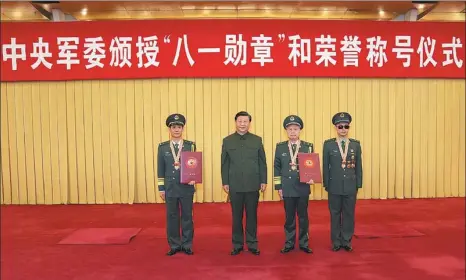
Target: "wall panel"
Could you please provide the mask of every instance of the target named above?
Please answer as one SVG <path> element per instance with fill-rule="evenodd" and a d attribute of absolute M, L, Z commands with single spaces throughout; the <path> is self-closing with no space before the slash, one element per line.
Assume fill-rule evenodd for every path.
<path fill-rule="evenodd" d="M 275 79 L 253 78 L 248 79 L 180 79 L 109 81 L 91 81 L 8 83 L 1 83 L 1 150 L 2 154 L 1 203 L 6 204 L 63 204 L 162 203 L 156 184 L 158 143 L 169 139 L 165 119 L 171 113 L 178 112 L 187 116 L 186 138 L 196 142 L 198 150 L 204 152 L 204 183 L 197 186 L 195 202 L 225 202 L 227 195 L 221 190 L 220 159 L 222 138 L 234 131 L 234 114 L 241 110 L 248 110 L 253 116 L 251 131 L 263 137 L 268 166 L 268 189 L 260 199 L 266 201 L 279 200 L 272 184 L 275 144 L 287 138 L 282 126 L 283 120 L 288 114 L 299 114 L 304 120 L 303 139 L 314 143 L 316 152 L 322 153 L 323 140 L 335 136 L 331 118 L 336 111 L 348 111 L 354 116 L 350 136 L 361 141 L 363 150 L 364 185 L 358 196 L 365 199 L 455 197 L 465 197 L 465 82 L 461 80 L 357 79 Z M 312 187 L 311 200 L 328 199 L 320 184 Z"/>

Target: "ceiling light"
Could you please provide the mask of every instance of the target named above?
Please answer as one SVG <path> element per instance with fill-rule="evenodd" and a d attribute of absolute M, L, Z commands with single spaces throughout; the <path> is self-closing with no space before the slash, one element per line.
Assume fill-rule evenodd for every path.
<path fill-rule="evenodd" d="M 211 11 L 216 9 L 214 8 L 216 7 L 210 7 L 206 6 L 205 8 L 204 6 L 203 13 L 203 14 L 208 15 L 206 14 L 210 14 Z"/>
<path fill-rule="evenodd" d="M 87 10 L 88 12 L 87 8 L 83 8 L 81 11 L 81 15 L 85 16 L 86 14 L 87 16 Z"/>
<path fill-rule="evenodd" d="M 16 10 L 12 13 L 12 17 L 16 19 L 20 19 L 23 15 L 22 11 L 20 10 Z"/>
<path fill-rule="evenodd" d="M 379 15 L 381 16 L 385 15 L 385 12 L 383 10 L 379 10 Z"/>
<path fill-rule="evenodd" d="M 192 5 L 188 5 L 186 6 L 182 6 L 182 10 L 195 10 L 196 8 L 196 7 Z"/>
<path fill-rule="evenodd" d="M 217 8 L 219 10 L 235 10 L 237 9 L 236 6 L 230 5 L 218 5 Z"/>
<path fill-rule="evenodd" d="M 242 4 L 238 6 L 238 10 L 254 10 L 256 9 L 256 5 L 250 4 Z"/>

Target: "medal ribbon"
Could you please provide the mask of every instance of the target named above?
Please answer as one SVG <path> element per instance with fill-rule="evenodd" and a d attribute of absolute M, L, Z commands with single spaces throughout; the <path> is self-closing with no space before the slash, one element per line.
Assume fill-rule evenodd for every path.
<path fill-rule="evenodd" d="M 343 149 L 341 145 L 341 142 L 337 139 L 336 141 L 338 145 L 340 154 L 342 158 L 342 164 L 343 166 L 346 162 L 346 160 L 349 148 L 349 144 L 348 142 L 347 144 L 345 140 L 345 149 L 343 152 Z"/>
<path fill-rule="evenodd" d="M 178 163 L 179 164 L 181 153 L 181 152 L 183 145 L 183 139 L 181 139 L 179 145 L 178 152 L 176 155 L 174 148 L 173 141 L 170 141 L 170 147 L 171 151 L 175 164 L 176 167 Z"/>
<path fill-rule="evenodd" d="M 300 140 L 298 140 L 296 144 L 296 149 L 294 153 L 293 154 L 291 141 L 288 142 L 288 144 L 291 160 L 291 165 L 294 166 L 296 165 L 296 161 L 299 149 L 300 149 Z"/>

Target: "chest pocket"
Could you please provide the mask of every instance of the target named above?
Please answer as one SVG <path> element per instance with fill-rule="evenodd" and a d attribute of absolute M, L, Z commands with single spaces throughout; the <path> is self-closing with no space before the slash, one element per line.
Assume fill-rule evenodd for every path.
<path fill-rule="evenodd" d="M 258 153 L 259 149 L 258 147 L 250 146 L 245 146 L 244 149 L 244 156 L 247 158 L 256 159 L 258 157 Z"/>
<path fill-rule="evenodd" d="M 340 152 L 337 150 L 332 149 L 330 153 L 330 156 L 335 157 L 341 157 Z"/>

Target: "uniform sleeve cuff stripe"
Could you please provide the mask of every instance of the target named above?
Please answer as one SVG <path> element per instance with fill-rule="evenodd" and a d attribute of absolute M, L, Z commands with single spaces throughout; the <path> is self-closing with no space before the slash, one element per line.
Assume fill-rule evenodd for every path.
<path fill-rule="evenodd" d="M 281 184 L 281 177 L 274 177 L 274 184 L 279 185 L 277 184 Z"/>

